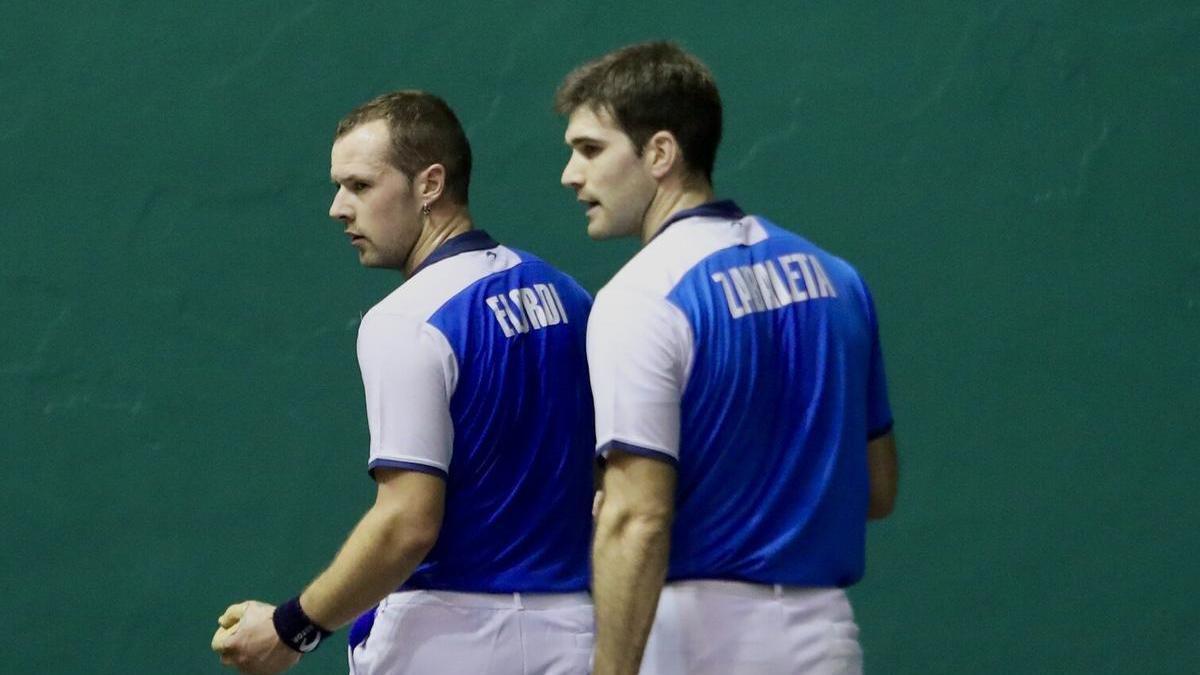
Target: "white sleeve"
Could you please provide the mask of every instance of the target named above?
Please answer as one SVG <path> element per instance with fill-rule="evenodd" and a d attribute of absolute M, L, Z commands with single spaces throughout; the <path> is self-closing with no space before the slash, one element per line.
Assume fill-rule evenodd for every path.
<path fill-rule="evenodd" d="M 427 324 L 409 317 L 370 312 L 363 319 L 358 336 L 358 357 L 364 385 L 370 440 L 369 471 L 379 467 L 417 470 L 447 476 L 452 453 L 453 431 L 449 405 L 457 379 L 457 363 L 444 335 Z"/>
<path fill-rule="evenodd" d="M 680 429 L 680 404 L 691 361 L 691 330 L 682 312 L 664 298 L 625 289 L 607 289 L 598 294 L 588 321 L 587 350 L 595 408 L 597 452 L 603 456 L 613 449 L 678 462 Z"/>

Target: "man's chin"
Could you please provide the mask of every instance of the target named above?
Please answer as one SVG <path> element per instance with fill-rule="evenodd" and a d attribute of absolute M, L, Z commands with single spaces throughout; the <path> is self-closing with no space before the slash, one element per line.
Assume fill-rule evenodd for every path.
<path fill-rule="evenodd" d="M 374 247 L 366 247 L 359 250 L 358 255 L 360 265 L 366 268 L 400 270 L 404 270 L 406 265 L 406 259 L 396 255 L 389 254 L 384 251 Z"/>
<path fill-rule="evenodd" d="M 587 228 L 587 234 L 589 238 L 595 241 L 600 241 L 610 239 L 619 236 L 617 233 L 613 232 L 611 228 L 607 227 L 606 224 L 598 221 L 589 221 Z"/>
<path fill-rule="evenodd" d="M 379 256 L 370 251 L 363 250 L 359 252 L 358 256 L 360 265 L 366 268 L 380 268 L 389 267 L 381 261 Z"/>

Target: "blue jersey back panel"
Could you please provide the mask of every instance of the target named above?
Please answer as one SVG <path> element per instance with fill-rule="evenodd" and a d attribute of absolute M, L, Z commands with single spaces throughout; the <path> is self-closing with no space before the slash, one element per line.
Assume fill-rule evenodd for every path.
<path fill-rule="evenodd" d="M 569 592 L 587 589 L 594 428 L 585 352 L 586 323 L 591 301 L 587 293 L 570 278 L 530 254 L 517 252 L 523 262 L 505 271 L 485 277 L 463 289 L 428 319 L 446 336 L 460 368 L 450 408 L 454 427 L 453 454 L 448 472 L 446 507 L 440 538 L 404 587 L 479 592 Z M 506 301 L 507 321 L 502 324 L 488 305 L 489 298 L 511 298 L 513 289 L 547 289 L 551 284 L 561 304 L 555 309 L 545 293 L 541 319 L 527 315 L 517 301 Z M 552 326 L 545 313 L 564 314 Z"/>
<path fill-rule="evenodd" d="M 891 425 L 873 307 L 864 283 L 849 265 L 798 236 L 759 219 L 769 236 L 756 244 L 723 249 L 702 260 L 683 277 L 667 298 L 685 313 L 694 335 L 693 367 L 683 393 L 677 501 L 668 579 L 727 578 L 754 582 L 820 586 L 848 586 L 862 577 L 868 491 L 865 447 L 869 434 L 885 432 Z M 824 272 L 829 288 L 824 287 L 816 271 Z M 756 267 L 763 282 L 756 285 Z"/>

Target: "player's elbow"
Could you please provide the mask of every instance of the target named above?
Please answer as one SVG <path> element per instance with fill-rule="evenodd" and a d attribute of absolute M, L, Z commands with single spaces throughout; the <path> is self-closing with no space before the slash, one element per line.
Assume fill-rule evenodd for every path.
<path fill-rule="evenodd" d="M 597 544 L 612 540 L 633 540 L 649 542 L 666 537 L 669 533 L 673 518 L 673 509 L 668 505 L 642 504 L 637 505 L 623 504 L 608 500 L 602 505 L 596 521 L 596 536 Z"/>
<path fill-rule="evenodd" d="M 867 517 L 871 520 L 878 520 L 888 517 L 893 512 L 897 495 L 897 482 L 893 473 L 885 479 L 876 478 L 872 481 L 868 500 Z"/>
<path fill-rule="evenodd" d="M 382 522 L 381 530 L 384 535 L 386 555 L 398 561 L 424 558 L 436 543 L 440 532 L 441 519 L 431 514 L 394 509 L 387 509 L 381 514 Z"/>
<path fill-rule="evenodd" d="M 406 519 L 402 528 L 402 547 L 406 552 L 418 555 L 423 559 L 436 544 L 440 531 L 440 520 L 418 517 Z"/>
<path fill-rule="evenodd" d="M 438 524 L 426 522 L 410 524 L 405 530 L 405 549 L 424 558 L 436 544 L 440 530 Z"/>
<path fill-rule="evenodd" d="M 867 517 L 871 520 L 876 520 L 883 519 L 891 515 L 894 509 L 896 493 L 894 489 L 890 491 L 882 494 L 873 490 L 868 503 Z"/>

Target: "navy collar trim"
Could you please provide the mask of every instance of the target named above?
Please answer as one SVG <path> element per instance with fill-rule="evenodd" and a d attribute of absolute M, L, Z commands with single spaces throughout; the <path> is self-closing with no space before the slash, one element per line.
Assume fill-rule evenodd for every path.
<path fill-rule="evenodd" d="M 489 234 L 482 230 L 471 230 L 454 237 L 441 244 L 416 268 L 412 272 L 409 277 L 413 276 L 427 267 L 435 263 L 462 253 L 494 248 L 500 245 Z"/>
<path fill-rule="evenodd" d="M 695 217 L 718 218 L 733 220 L 739 220 L 746 215 L 733 200 L 722 200 L 706 203 L 696 207 L 677 212 L 665 221 L 654 236 L 656 237 L 673 224 L 685 219 Z"/>

